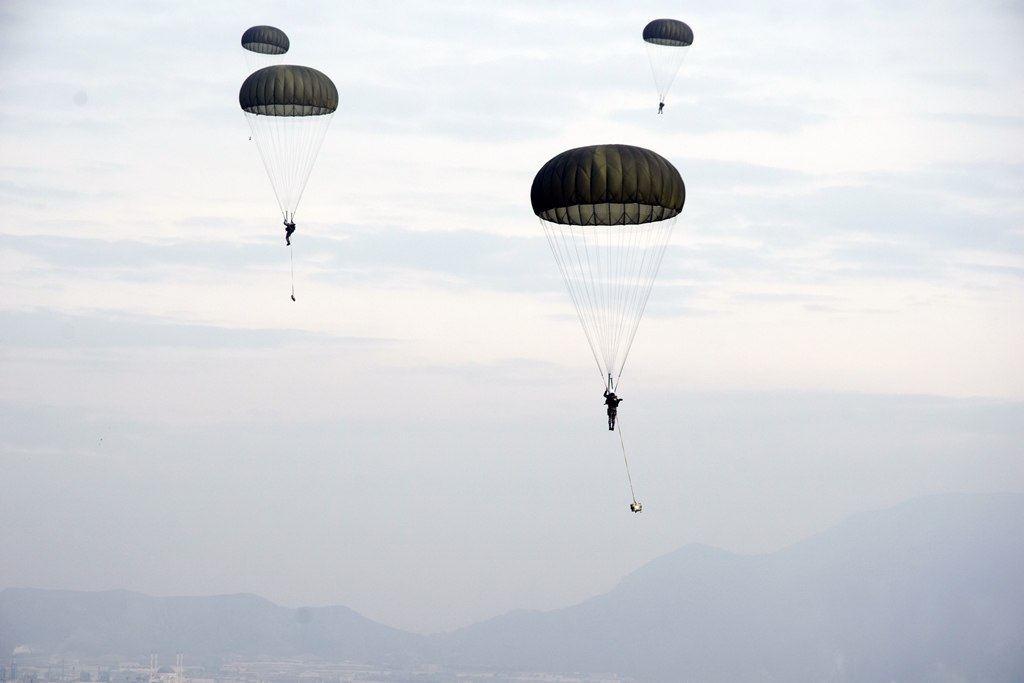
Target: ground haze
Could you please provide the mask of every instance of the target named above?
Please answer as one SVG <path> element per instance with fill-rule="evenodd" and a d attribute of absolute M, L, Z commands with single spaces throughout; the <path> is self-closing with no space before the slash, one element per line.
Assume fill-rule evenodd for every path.
<path fill-rule="evenodd" d="M 807 680 L 874 681 L 948 679 L 1014 681 L 1024 669 L 1024 587 L 1018 572 L 1024 564 L 1023 495 L 935 495 L 885 510 L 853 516 L 824 533 L 774 553 L 744 556 L 702 545 L 688 545 L 631 573 L 609 592 L 569 608 L 543 612 L 515 612 L 453 632 L 425 637 L 382 626 L 344 607 L 284 608 L 252 595 L 160 599 L 124 591 L 93 593 L 10 588 L 0 593 L 0 650 L 24 647 L 37 655 L 96 658 L 182 652 L 199 661 L 295 657 L 399 667 L 434 665 L 450 670 L 606 672 L 648 680 Z"/>

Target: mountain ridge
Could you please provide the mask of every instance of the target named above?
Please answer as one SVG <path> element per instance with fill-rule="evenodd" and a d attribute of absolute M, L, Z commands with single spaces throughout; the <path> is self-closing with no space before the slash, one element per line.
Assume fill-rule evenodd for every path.
<path fill-rule="evenodd" d="M 647 680 L 862 680 L 951 679 L 1010 681 L 1024 670 L 1024 588 L 1016 575 L 1024 564 L 1024 494 L 942 494 L 914 499 L 889 508 L 854 514 L 824 531 L 773 552 L 745 555 L 693 542 L 641 565 L 605 593 L 573 605 L 550 610 L 516 610 L 451 632 L 422 636 L 378 624 L 344 605 L 287 608 L 250 593 L 159 598 L 122 590 L 92 592 L 10 588 L 0 591 L 0 654 L 35 638 L 40 648 L 64 653 L 112 650 L 121 654 L 184 650 L 212 657 L 242 654 L 304 656 L 398 663 L 427 662 L 449 666 L 509 670 L 617 672 Z M 180 637 L 197 623 L 201 626 L 192 641 Z"/>

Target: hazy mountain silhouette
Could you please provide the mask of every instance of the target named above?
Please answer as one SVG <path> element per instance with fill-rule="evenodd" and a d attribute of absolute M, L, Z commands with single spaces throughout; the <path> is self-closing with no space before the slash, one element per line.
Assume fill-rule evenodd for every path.
<path fill-rule="evenodd" d="M 150 652 L 169 654 L 184 652 L 197 659 L 234 655 L 253 656 L 314 656 L 361 661 L 392 661 L 416 652 L 422 636 L 393 629 L 366 618 L 348 608 L 339 606 L 284 608 L 255 595 L 245 594 L 199 597 L 154 597 L 127 591 L 84 592 L 12 588 L 0 592 L 0 653 L 9 654 L 17 644 L 27 644 L 33 651 L 88 656 L 115 654 L 138 657 Z"/>
<path fill-rule="evenodd" d="M 453 663 L 551 670 L 618 671 L 650 680 L 792 681 L 1023 680 L 1024 666 L 1024 495 L 944 495 L 918 499 L 891 509 L 857 515 L 820 535 L 772 554 L 745 557 L 700 545 L 688 545 L 633 572 L 609 593 L 561 611 L 512 613 L 453 633 L 445 641 L 444 659 Z"/>
<path fill-rule="evenodd" d="M 287 609 L 250 595 L 191 598 L 155 598 L 123 591 L 96 593 L 18 589 L 0 591 L 0 655 L 20 644 L 55 653 L 143 655 L 152 651 L 189 653 L 193 656 L 254 655 L 309 655 L 377 662 L 418 659 L 456 666 L 554 671 L 609 671 L 649 680 L 907 681 L 918 680 L 1020 681 L 1024 676 L 1024 498 L 1020 494 L 931 496 L 881 511 L 857 515 L 811 539 L 767 555 L 743 556 L 700 545 L 689 545 L 635 570 L 610 592 L 568 608 L 545 612 L 515 612 L 447 634 L 423 637 L 388 628 L 343 607 Z"/>

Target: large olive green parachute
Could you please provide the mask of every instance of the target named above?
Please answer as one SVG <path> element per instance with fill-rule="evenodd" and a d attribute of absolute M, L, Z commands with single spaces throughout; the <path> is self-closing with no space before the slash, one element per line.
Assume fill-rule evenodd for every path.
<path fill-rule="evenodd" d="M 531 190 L 531 200 L 534 212 L 544 220 L 561 224 L 586 225 L 616 225 L 645 223 L 674 217 L 682 210 L 685 197 L 685 188 L 679 173 L 666 159 L 647 149 L 625 145 L 598 145 L 568 150 L 548 161 L 536 175 Z"/>
<path fill-rule="evenodd" d="M 239 93 L 239 104 L 246 113 L 274 116 L 316 116 L 334 113 L 338 104 L 338 92 L 333 82 L 323 73 L 310 67 L 287 65 L 281 65 L 264 68 L 250 75 L 244 82 Z"/>
<path fill-rule="evenodd" d="M 333 82 L 318 70 L 302 66 L 278 65 L 263 68 L 253 73 L 244 81 L 239 92 L 239 104 L 249 124 L 278 201 L 285 222 L 294 222 L 295 212 L 327 129 L 338 104 L 338 91 Z"/>
<path fill-rule="evenodd" d="M 261 25 L 251 27 L 244 32 L 241 39 L 241 45 L 243 49 L 249 73 L 257 69 L 278 62 L 284 54 L 288 52 L 290 46 L 290 42 L 286 34 L 277 27 Z"/>
<path fill-rule="evenodd" d="M 548 161 L 535 176 L 531 190 L 532 209 L 539 218 L 603 379 L 613 388 L 620 378 L 676 219 L 685 203 L 685 186 L 678 170 L 667 160 L 651 150 L 626 145 L 598 145 L 567 150 Z"/>
<path fill-rule="evenodd" d="M 694 38 L 692 29 L 684 22 L 673 19 L 655 19 L 647 24 L 643 31 L 643 40 L 645 41 L 653 75 L 660 100 L 663 104 Z"/>

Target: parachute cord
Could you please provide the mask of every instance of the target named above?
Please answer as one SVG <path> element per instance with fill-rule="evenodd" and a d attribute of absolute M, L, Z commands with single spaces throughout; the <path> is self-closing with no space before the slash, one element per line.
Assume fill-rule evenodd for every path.
<path fill-rule="evenodd" d="M 291 273 L 291 299 L 295 302 L 294 268 L 293 248 L 290 244 L 289 247 L 290 267 Z"/>
<path fill-rule="evenodd" d="M 634 504 L 638 503 L 636 498 L 630 471 L 626 449 L 624 443 L 621 427 L 621 420 L 617 419 L 616 429 L 618 433 L 620 444 L 622 451 L 631 496 Z"/>

